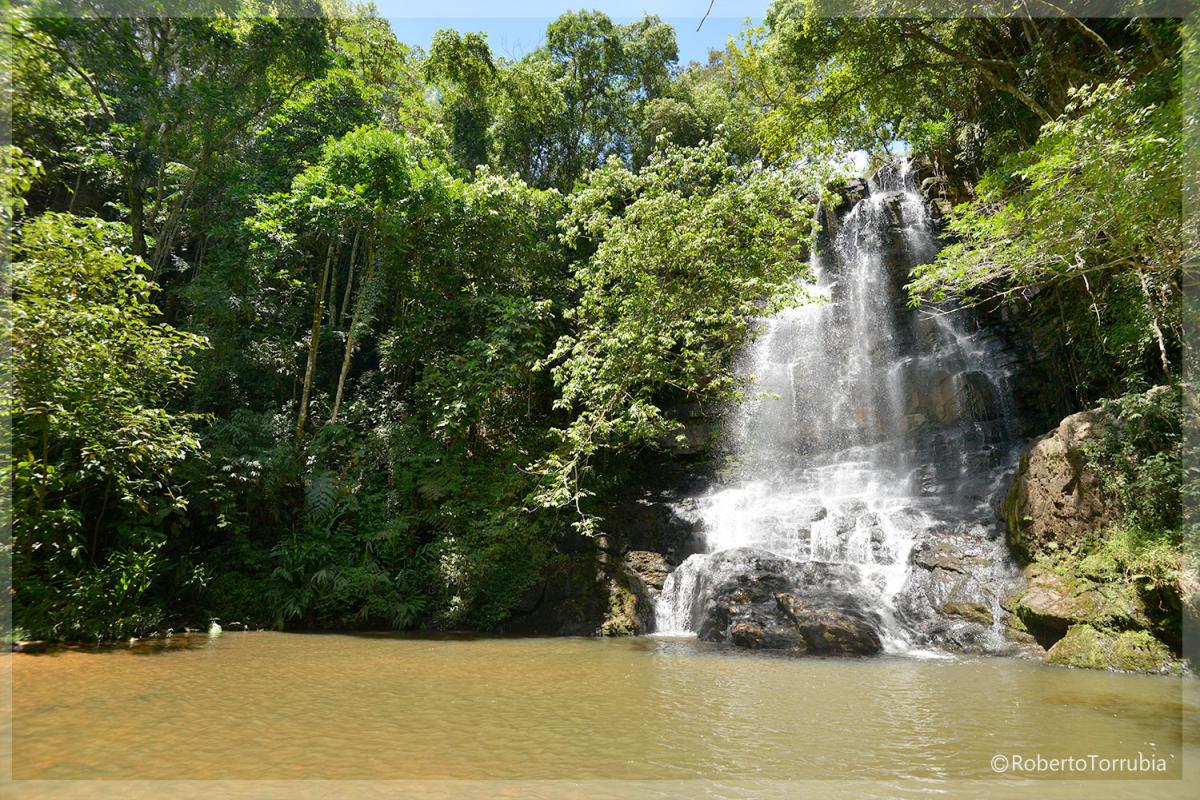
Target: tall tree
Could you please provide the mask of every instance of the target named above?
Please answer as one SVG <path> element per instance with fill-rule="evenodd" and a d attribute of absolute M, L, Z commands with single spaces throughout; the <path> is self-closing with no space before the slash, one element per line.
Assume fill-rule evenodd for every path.
<path fill-rule="evenodd" d="M 191 427 L 195 417 L 170 408 L 194 376 L 188 361 L 206 342 L 162 323 L 150 297 L 157 287 L 146 278 L 144 263 L 127 251 L 128 229 L 121 224 L 49 212 L 22 223 L 13 271 L 13 415 L 15 568 L 20 580 L 16 625 L 25 625 L 51 617 L 69 626 L 52 632 L 57 637 L 108 637 L 127 634 L 124 624 L 143 627 L 151 616 L 139 607 L 141 595 L 162 569 L 157 555 L 175 518 L 187 505 L 175 471 L 181 461 L 197 452 L 199 442 Z"/>
<path fill-rule="evenodd" d="M 489 128 L 491 124 L 491 99 L 498 73 L 490 49 L 483 34 L 473 33 L 461 34 L 457 31 L 442 29 L 435 34 L 425 65 L 425 73 L 429 81 L 442 92 L 441 104 L 451 130 L 452 150 L 458 163 L 469 170 L 480 164 L 487 163 L 489 152 Z"/>
<path fill-rule="evenodd" d="M 1043 15 L 1021 12 L 1000 19 L 983 14 L 946 17 L 936 5 L 915 4 L 906 16 L 871 15 L 872 0 L 857 3 L 858 14 L 834 13 L 828 0 L 778 0 L 768 9 L 763 28 L 751 32 L 745 45 L 737 49 L 739 65 L 772 108 L 763 131 L 766 148 L 777 155 L 796 142 L 818 138 L 868 150 L 912 135 L 922 121 L 941 119 L 947 113 L 961 125 L 977 123 L 1029 145 L 1040 127 L 1063 112 L 1072 86 L 1125 70 L 1150 68 L 1156 61 L 1145 37 L 1157 40 L 1165 32 L 1156 24 L 1151 31 L 1128 20 L 1078 20 L 1055 10 L 1051 3 L 1041 3 Z"/>
<path fill-rule="evenodd" d="M 197 185 L 231 145 L 248 134 L 305 83 L 323 72 L 329 63 L 325 20 L 319 16 L 297 17 L 230 16 L 196 17 L 67 17 L 39 7 L 17 23 L 14 36 L 27 48 L 54 62 L 62 73 L 85 88 L 94 103 L 94 118 L 103 131 L 95 143 L 113 159 L 122 187 L 122 203 L 130 226 L 134 254 L 146 257 L 156 276 L 171 259 L 186 209 Z"/>
<path fill-rule="evenodd" d="M 665 92 L 678 55 L 674 29 L 653 15 L 623 26 L 615 23 L 603 13 L 582 11 L 563 14 L 546 28 L 546 46 L 503 69 L 492 137 L 499 167 L 518 169 L 527 182 L 568 192 L 585 170 L 600 166 L 610 155 L 629 162 L 644 104 Z"/>

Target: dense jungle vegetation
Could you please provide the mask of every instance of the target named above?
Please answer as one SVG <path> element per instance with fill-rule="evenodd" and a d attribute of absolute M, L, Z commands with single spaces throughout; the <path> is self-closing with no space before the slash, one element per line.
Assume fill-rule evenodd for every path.
<path fill-rule="evenodd" d="M 674 29 L 654 16 L 623 25 L 596 11 L 568 12 L 547 27 L 544 45 L 515 61 L 497 55 L 482 34 L 441 30 L 426 53 L 406 46 L 372 8 L 324 3 L 299 16 L 116 19 L 55 17 L 30 8 L 6 11 L 14 92 L 3 209 L 12 230 L 12 438 L 14 621 L 18 635 L 52 639 L 118 638 L 215 619 L 267 626 L 491 628 L 503 622 L 566 537 L 595 532 L 610 498 L 678 458 L 679 407 L 719 407 L 746 390 L 730 369 L 756 315 L 799 299 L 816 204 L 847 172 L 842 156 L 861 148 L 877 159 L 907 145 L 950 212 L 947 249 L 911 283 L 913 303 L 949 298 L 1053 325 L 1040 342 L 1076 409 L 1178 380 L 1181 356 L 1181 25 L 1169 19 L 823 17 L 812 0 L 778 0 L 762 23 L 704 63 L 679 64 Z M 1099 453 L 1146 546 L 1180 548 L 1179 506 L 1143 508 L 1147 491 L 1179 490 L 1178 405 L 1147 434 Z"/>

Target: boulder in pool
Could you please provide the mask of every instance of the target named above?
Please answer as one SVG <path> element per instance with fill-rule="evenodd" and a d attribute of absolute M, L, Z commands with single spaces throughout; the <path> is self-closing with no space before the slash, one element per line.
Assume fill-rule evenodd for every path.
<path fill-rule="evenodd" d="M 1109 631 L 1099 630 L 1088 625 L 1074 625 L 1067 632 L 1048 652 L 1045 659 L 1048 663 L 1066 666 L 1117 671 L 1169 674 L 1178 673 L 1182 668 L 1164 644 L 1145 631 Z"/>
<path fill-rule="evenodd" d="M 748 649 L 778 650 L 798 654 L 842 655 L 871 655 L 882 650 L 881 631 L 882 621 L 861 592 L 863 583 L 854 565 L 813 562 L 800 562 L 749 548 L 740 548 L 710 555 L 701 588 L 698 636 L 705 641 L 726 642 Z"/>

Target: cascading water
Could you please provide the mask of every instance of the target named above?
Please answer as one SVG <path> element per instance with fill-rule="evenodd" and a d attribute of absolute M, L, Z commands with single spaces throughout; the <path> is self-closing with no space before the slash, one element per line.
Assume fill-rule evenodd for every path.
<path fill-rule="evenodd" d="M 902 288 L 912 266 L 930 261 L 938 250 L 931 220 L 907 162 L 882 169 L 868 184 L 866 196 L 825 227 L 812 264 L 818 301 L 767 318 L 740 367 L 754 377 L 757 396 L 740 406 L 727 431 L 733 466 L 725 482 L 695 502 L 707 553 L 692 556 L 670 575 L 655 606 L 659 633 L 729 630 L 745 594 L 713 599 L 731 586 L 774 585 L 762 570 L 785 570 L 789 619 L 793 619 L 797 595 L 806 609 L 830 600 L 844 617 L 848 603 L 858 619 L 870 619 L 883 649 L 897 651 L 931 643 L 993 649 L 999 645 L 1000 598 L 1013 573 L 996 526 L 993 499 L 1014 461 L 1017 438 L 1002 351 L 987 335 L 968 331 L 960 315 L 907 309 Z M 725 603 L 716 623 L 711 619 L 717 599 Z"/>

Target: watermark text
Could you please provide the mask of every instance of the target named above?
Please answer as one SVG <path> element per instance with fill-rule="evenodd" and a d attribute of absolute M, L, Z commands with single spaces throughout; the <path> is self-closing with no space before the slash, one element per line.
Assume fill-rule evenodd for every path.
<path fill-rule="evenodd" d="M 1173 755 L 1169 758 L 1153 753 L 1140 752 L 1127 756 L 1102 756 L 1097 754 L 1046 756 L 1039 754 L 998 753 L 992 757 L 990 764 L 993 771 L 997 773 L 1030 774 L 1047 773 L 1087 773 L 1139 775 L 1166 773 Z"/>

